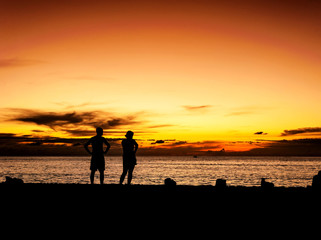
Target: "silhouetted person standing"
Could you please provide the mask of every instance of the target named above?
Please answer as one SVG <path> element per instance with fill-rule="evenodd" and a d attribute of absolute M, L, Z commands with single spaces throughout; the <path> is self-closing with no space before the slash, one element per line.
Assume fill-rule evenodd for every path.
<path fill-rule="evenodd" d="M 132 174 L 136 164 L 136 152 L 138 148 L 138 144 L 137 143 L 133 138 L 134 133 L 132 131 L 128 131 L 125 136 L 127 138 L 122 141 L 123 155 L 123 170 L 122 174 L 120 178 L 120 184 L 122 184 L 124 180 L 127 173 L 128 171 L 128 185 L 130 185 L 132 178 Z"/>
<path fill-rule="evenodd" d="M 90 168 L 91 172 L 90 178 L 91 184 L 94 184 L 94 179 L 95 173 L 98 169 L 100 173 L 100 184 L 103 184 L 104 180 L 104 176 L 105 164 L 104 154 L 106 154 L 110 148 L 110 145 L 104 137 L 102 137 L 103 133 L 103 129 L 99 126 L 96 130 L 97 135 L 91 138 L 84 146 L 87 152 L 92 155 Z M 92 145 L 92 150 L 91 152 L 87 146 Z M 105 151 L 103 149 L 103 145 L 104 143 L 107 147 Z"/>

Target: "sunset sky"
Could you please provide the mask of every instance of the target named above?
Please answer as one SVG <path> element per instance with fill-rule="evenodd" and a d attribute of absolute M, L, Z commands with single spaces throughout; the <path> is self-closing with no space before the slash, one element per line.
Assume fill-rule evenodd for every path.
<path fill-rule="evenodd" d="M 87 138 L 93 135 L 96 126 L 104 127 L 104 136 L 108 138 L 121 138 L 127 130 L 132 130 L 142 146 L 149 147 L 180 146 L 191 147 L 200 144 L 210 150 L 242 151 L 257 147 L 264 147 L 266 143 L 272 141 L 321 138 L 321 2 L 312 0 L 252 1 L 245 0 L 219 1 L 88 1 L 82 0 L 72 1 L 0 0 L 0 61 L 1 101 L 0 132 L 2 136 L 34 138 Z"/>

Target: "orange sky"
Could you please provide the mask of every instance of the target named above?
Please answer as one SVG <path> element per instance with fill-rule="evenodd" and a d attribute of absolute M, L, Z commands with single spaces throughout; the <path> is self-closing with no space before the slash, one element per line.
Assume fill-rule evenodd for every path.
<path fill-rule="evenodd" d="M 320 137 L 321 108 L 321 5 L 319 1 L 231 1 L 43 1 L 13 1 L 0 1 L 0 60 L 1 104 L 0 133 L 13 133 L 19 135 L 66 137 L 86 137 L 85 131 L 92 131 L 96 125 L 104 125 L 106 137 L 120 137 L 128 129 L 135 131 L 138 139 L 173 139 L 190 142 L 203 141 L 229 141 L 225 148 L 236 149 L 230 145 L 232 141 L 249 142 L 259 139 L 272 140 L 312 137 Z M 286 130 L 304 129 L 290 134 L 281 134 Z"/>

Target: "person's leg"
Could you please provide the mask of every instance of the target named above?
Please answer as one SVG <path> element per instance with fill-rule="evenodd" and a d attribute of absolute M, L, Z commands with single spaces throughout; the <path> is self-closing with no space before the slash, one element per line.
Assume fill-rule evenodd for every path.
<path fill-rule="evenodd" d="M 99 169 L 100 175 L 100 183 L 101 185 L 104 184 L 104 171 L 102 168 L 100 171 Z"/>
<path fill-rule="evenodd" d="M 130 167 L 128 171 L 128 185 L 132 184 L 131 183 L 133 170 L 134 170 L 135 165 L 134 165 Z"/>
<path fill-rule="evenodd" d="M 122 184 L 124 180 L 128 170 L 127 166 L 123 165 L 123 171 L 120 178 L 120 184 Z"/>
<path fill-rule="evenodd" d="M 120 184 L 122 184 L 124 180 L 127 173 L 127 171 L 123 171 L 123 172 L 120 178 Z"/>
<path fill-rule="evenodd" d="M 92 170 L 90 176 L 91 185 L 92 184 L 94 184 L 94 182 L 95 170 Z"/>

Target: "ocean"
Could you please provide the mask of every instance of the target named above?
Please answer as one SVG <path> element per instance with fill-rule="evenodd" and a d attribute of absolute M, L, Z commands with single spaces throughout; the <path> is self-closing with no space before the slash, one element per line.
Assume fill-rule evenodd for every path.
<path fill-rule="evenodd" d="M 230 157 L 202 157 L 194 158 L 190 156 L 154 156 L 150 157 L 144 156 L 138 156 L 136 165 L 133 176 L 132 184 L 140 184 L 155 185 L 164 184 L 165 178 L 171 178 L 176 181 L 178 185 L 215 185 L 216 179 L 221 178 L 226 179 L 228 186 L 259 186 L 262 178 L 266 178 L 268 182 L 272 182 L 278 187 L 305 187 L 312 184 L 312 177 L 317 174 L 321 167 L 321 157 L 240 157 L 236 156 Z M 0 157 L 0 182 L 5 181 L 5 176 L 20 178 L 26 183 L 70 183 L 89 184 L 90 166 L 90 157 Z M 122 156 L 105 156 L 106 163 L 105 180 L 105 184 L 117 184 L 122 171 Z M 99 184 L 99 172 L 96 172 L 95 183 Z M 123 182 L 126 183 L 127 179 Z"/>

